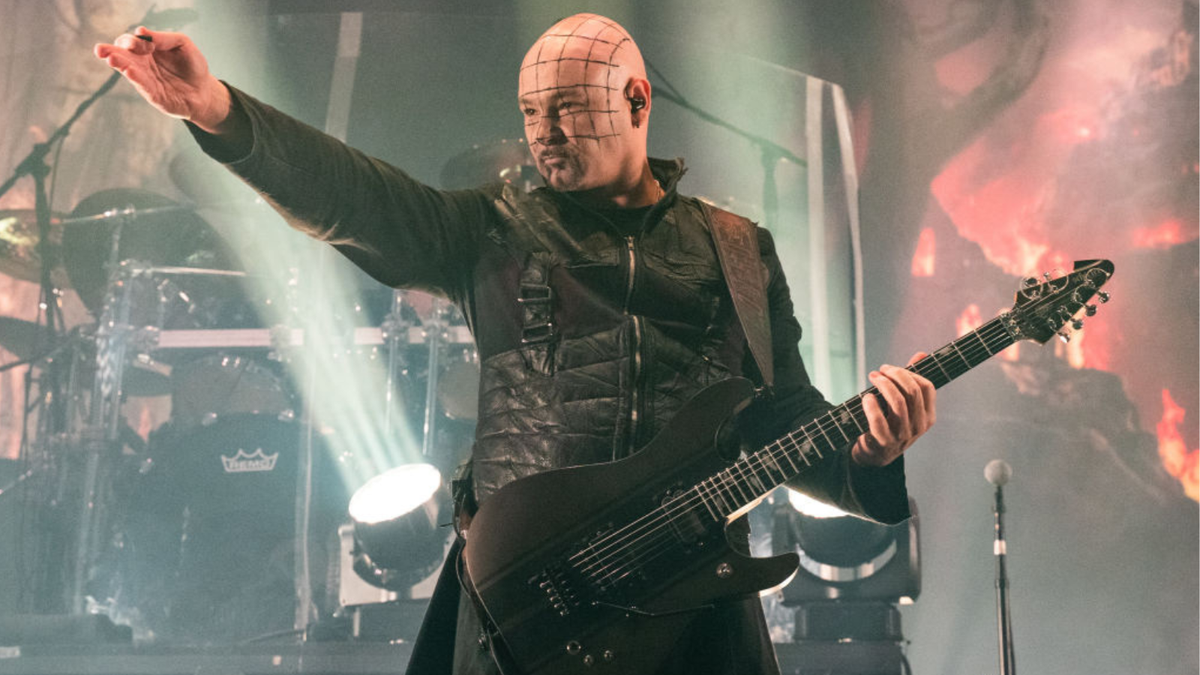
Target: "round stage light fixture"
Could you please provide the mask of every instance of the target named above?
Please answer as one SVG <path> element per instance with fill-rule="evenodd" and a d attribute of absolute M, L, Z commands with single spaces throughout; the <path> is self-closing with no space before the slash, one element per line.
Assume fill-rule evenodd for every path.
<path fill-rule="evenodd" d="M 915 504 L 909 502 L 915 516 L 903 524 L 888 526 L 851 516 L 836 508 L 789 491 L 788 505 L 776 507 L 773 539 L 775 552 L 795 551 L 800 557 L 800 570 L 791 583 L 783 589 L 784 603 L 792 605 L 821 600 L 874 600 L 906 603 L 916 598 L 920 590 L 919 546 Z"/>
<path fill-rule="evenodd" d="M 354 571 L 362 578 L 373 585 L 395 591 L 406 591 L 414 584 L 433 572 L 441 562 L 447 533 L 438 526 L 439 515 L 448 504 L 441 476 L 436 468 L 428 464 L 410 464 L 394 468 L 371 479 L 351 496 L 349 512 L 354 525 L 355 546 L 352 555 Z"/>

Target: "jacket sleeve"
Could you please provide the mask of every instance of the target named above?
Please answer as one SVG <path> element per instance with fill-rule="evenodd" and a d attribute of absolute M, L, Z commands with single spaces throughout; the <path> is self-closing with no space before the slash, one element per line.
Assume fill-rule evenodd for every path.
<path fill-rule="evenodd" d="M 292 227 L 331 245 L 377 280 L 389 286 L 413 288 L 454 296 L 463 283 L 463 275 L 472 268 L 490 213 L 491 198 L 480 190 L 442 191 L 424 185 L 397 168 L 365 154 L 229 86 L 236 113 L 249 123 L 249 131 L 241 146 L 232 148 L 190 124 L 189 128 L 203 150 L 223 164 L 263 196 Z"/>
<path fill-rule="evenodd" d="M 745 438 L 757 449 L 798 428 L 833 407 L 811 383 L 799 351 L 801 328 L 796 318 L 788 286 L 771 236 L 766 230 L 758 228 L 762 260 L 768 275 L 768 295 L 774 367 L 774 394 L 757 401 L 743 414 Z M 884 523 L 896 523 L 910 517 L 903 456 L 882 468 L 859 466 L 850 459 L 850 444 L 786 483 L 790 487 L 850 513 Z"/>

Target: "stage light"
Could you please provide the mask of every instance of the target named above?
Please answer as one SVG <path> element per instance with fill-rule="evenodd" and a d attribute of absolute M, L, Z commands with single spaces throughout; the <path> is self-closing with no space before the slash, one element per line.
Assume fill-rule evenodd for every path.
<path fill-rule="evenodd" d="M 817 519 L 847 517 L 848 513 L 836 507 L 814 499 L 803 493 L 788 489 L 788 502 L 794 510 L 804 515 Z"/>
<path fill-rule="evenodd" d="M 800 555 L 800 567 L 792 582 L 783 589 L 783 604 L 796 608 L 792 643 L 776 645 L 781 664 L 803 664 L 802 672 L 822 672 L 838 675 L 853 673 L 906 673 L 899 605 L 911 604 L 920 592 L 918 532 L 915 502 L 909 501 L 914 518 L 892 527 L 844 514 L 822 504 L 789 496 L 788 504 L 776 503 L 772 542 L 776 553 L 794 551 Z"/>
<path fill-rule="evenodd" d="M 352 553 L 354 570 L 362 578 L 373 585 L 395 591 L 408 591 L 412 585 L 431 574 L 441 562 L 447 531 L 438 526 L 439 517 L 448 505 L 441 476 L 436 468 L 427 464 L 409 464 L 392 469 L 371 479 L 352 496 L 348 510 L 354 525 L 355 546 Z"/>
<path fill-rule="evenodd" d="M 788 505 L 776 507 L 773 539 L 776 552 L 795 551 L 801 556 L 800 568 L 795 579 L 784 589 L 784 603 L 793 605 L 822 600 L 874 600 L 906 603 L 916 598 L 920 590 L 920 576 L 916 506 L 910 502 L 915 517 L 906 522 L 891 527 L 851 516 L 833 507 L 790 492 Z"/>

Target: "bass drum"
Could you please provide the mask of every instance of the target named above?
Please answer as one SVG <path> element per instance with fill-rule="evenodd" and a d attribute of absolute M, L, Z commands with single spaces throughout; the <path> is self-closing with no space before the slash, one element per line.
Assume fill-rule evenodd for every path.
<path fill-rule="evenodd" d="M 142 474 L 128 510 L 122 538 L 125 547 L 124 604 L 135 606 L 146 636 L 169 644 L 213 644 L 239 642 L 269 633 L 291 630 L 294 619 L 295 508 L 298 470 L 304 436 L 302 425 L 275 417 L 242 414 L 219 418 L 209 425 L 162 431 L 151 440 L 152 467 Z M 335 462 L 321 442 L 314 446 L 309 556 L 314 599 L 326 598 L 326 566 L 336 552 L 336 530 L 345 513 L 349 497 Z"/>

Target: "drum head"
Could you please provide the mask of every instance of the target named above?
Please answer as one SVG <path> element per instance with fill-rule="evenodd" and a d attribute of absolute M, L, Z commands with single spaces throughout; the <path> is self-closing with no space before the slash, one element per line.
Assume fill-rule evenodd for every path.
<path fill-rule="evenodd" d="M 163 431 L 152 440 L 153 469 L 143 476 L 131 504 L 124 531 L 127 596 L 150 633 L 164 642 L 183 644 L 239 642 L 271 632 L 290 630 L 294 620 L 294 586 L 295 514 L 299 460 L 305 435 L 301 424 L 263 416 L 236 414 L 196 428 Z M 336 549 L 336 528 L 345 517 L 348 495 L 335 462 L 321 444 L 314 447 L 309 555 L 316 598 L 323 598 L 324 569 Z"/>
<path fill-rule="evenodd" d="M 293 397 L 284 380 L 268 365 L 247 357 L 220 355 L 212 355 L 176 366 L 172 373 L 172 423 L 178 430 L 210 423 L 217 418 L 241 414 L 291 417 Z"/>

